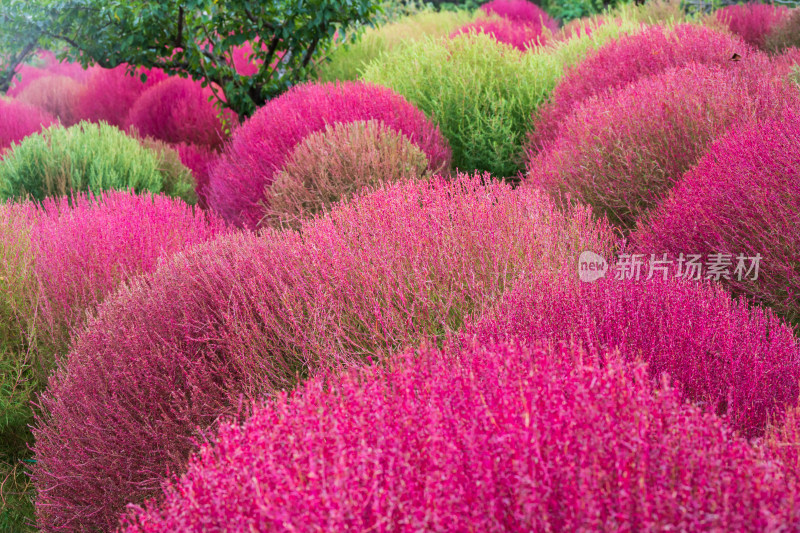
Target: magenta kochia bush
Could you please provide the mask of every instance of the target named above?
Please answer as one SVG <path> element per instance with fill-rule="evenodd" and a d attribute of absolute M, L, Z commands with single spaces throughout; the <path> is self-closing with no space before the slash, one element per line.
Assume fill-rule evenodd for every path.
<path fill-rule="evenodd" d="M 160 195 L 145 194 L 140 196 L 130 192 L 110 191 L 98 197 L 79 196 L 74 198 L 45 199 L 31 231 L 34 255 L 34 270 L 40 289 L 40 296 L 37 327 L 38 349 L 50 355 L 65 349 L 70 330 L 81 323 L 86 313 L 125 280 L 137 274 L 154 271 L 159 261 L 184 248 L 210 239 L 224 231 L 225 226 L 217 217 L 195 210 L 180 200 Z"/>
<path fill-rule="evenodd" d="M 124 64 L 112 69 L 95 69 L 88 80 L 79 100 L 76 110 L 76 118 L 96 122 L 103 121 L 119 127 L 123 127 L 131 107 L 143 92 L 154 85 L 166 79 L 167 75 L 158 69 L 151 69 L 139 68 L 129 74 L 129 65 Z M 146 75 L 146 82 L 141 80 L 142 75 Z"/>
<path fill-rule="evenodd" d="M 560 125 L 575 108 L 592 96 L 602 94 L 611 89 L 623 87 L 642 78 L 663 72 L 668 69 L 694 63 L 724 66 L 738 66 L 729 59 L 737 52 L 746 62 L 755 51 L 738 38 L 698 25 L 681 24 L 671 29 L 655 26 L 635 35 L 627 35 L 612 41 L 595 51 L 586 59 L 570 69 L 556 87 L 549 103 L 541 108 L 532 135 L 532 142 L 537 149 L 556 138 Z"/>
<path fill-rule="evenodd" d="M 716 19 L 728 27 L 730 31 L 739 36 L 753 46 L 763 47 L 767 37 L 773 29 L 787 17 L 790 12 L 785 6 L 778 6 L 753 2 L 738 4 L 727 6 L 715 12 Z"/>
<path fill-rule="evenodd" d="M 532 279 L 517 286 L 498 309 L 488 314 L 473 329 L 482 340 L 516 338 L 532 343 L 575 339 L 588 349 L 606 350 L 619 349 L 626 358 L 644 360 L 656 379 L 662 373 L 668 373 L 684 397 L 719 415 L 727 415 L 732 425 L 746 436 L 761 435 L 768 420 L 779 420 L 786 407 L 796 405 L 800 380 L 800 346 L 791 329 L 770 313 L 734 300 L 721 287 L 670 278 L 664 281 L 657 272 L 651 280 L 627 280 L 603 279 L 594 283 L 579 283 L 571 280 L 554 283 L 548 279 Z"/>
<path fill-rule="evenodd" d="M 783 120 L 769 121 L 733 132 L 713 145 L 697 166 L 684 176 L 668 199 L 660 205 L 632 236 L 635 248 L 642 252 L 662 254 L 667 252 L 677 257 L 680 252 L 708 255 L 714 253 L 730 254 L 731 274 L 737 264 L 738 255 L 762 257 L 757 278 L 733 275 L 722 282 L 738 294 L 743 294 L 769 306 L 794 324 L 800 324 L 800 116 L 795 112 Z"/>
<path fill-rule="evenodd" d="M 56 121 L 50 114 L 31 105 L 20 102 L 16 100 L 0 98 L 0 160 L 3 154 L 13 143 L 17 143 L 29 135 L 38 132 Z"/>
<path fill-rule="evenodd" d="M 456 30 L 450 36 L 451 38 L 464 33 L 482 33 L 490 35 L 498 42 L 506 44 L 523 51 L 530 49 L 545 42 L 546 38 L 543 34 L 540 26 L 519 23 L 501 18 L 490 18 L 486 19 L 479 19 Z"/>
<path fill-rule="evenodd" d="M 546 28 L 552 32 L 557 31 L 559 27 L 558 23 L 554 20 L 540 7 L 532 2 L 525 0 L 493 0 L 481 6 L 481 10 L 488 15 L 496 15 L 511 21 L 515 23 L 532 25 L 541 28 Z"/>
<path fill-rule="evenodd" d="M 220 148 L 227 137 L 226 128 L 231 128 L 238 119 L 229 109 L 222 113 L 214 104 L 214 93 L 210 87 L 203 88 L 199 82 L 189 79 L 173 77 L 150 87 L 137 99 L 130 111 L 127 120 L 127 125 L 137 129 L 140 134 L 171 143 L 183 143 L 196 144 L 211 148 Z"/>
<path fill-rule="evenodd" d="M 236 233 L 176 255 L 153 274 L 136 280 L 102 305 L 96 317 L 73 340 L 72 349 L 45 392 L 36 437 L 35 480 L 39 525 L 47 530 L 76 526 L 112 529 L 126 502 L 139 502 L 155 493 L 168 469 L 180 471 L 193 446 L 191 439 L 225 414 L 236 413 L 242 399 L 255 398 L 294 386 L 299 379 L 322 370 L 351 366 L 414 346 L 426 338 L 443 338 L 498 301 L 520 276 L 575 266 L 576 256 L 584 247 L 610 253 L 614 239 L 606 227 L 594 223 L 587 209 L 559 210 L 537 191 L 515 191 L 509 186 L 478 176 L 446 181 L 399 183 L 334 208 L 326 218 L 303 223 L 301 232 Z"/>
<path fill-rule="evenodd" d="M 384 87 L 358 82 L 336 84 L 309 84 L 298 86 L 268 103 L 235 132 L 223 156 L 212 171 L 209 192 L 209 204 L 227 219 L 241 226 L 256 227 L 263 216 L 264 210 L 262 203 L 265 187 L 269 185 L 297 144 L 310 134 L 325 129 L 326 125 L 372 119 L 379 120 L 394 131 L 403 134 L 425 152 L 431 168 L 441 168 L 450 161 L 450 149 L 437 127 L 403 97 Z"/>
<path fill-rule="evenodd" d="M 179 155 L 182 164 L 190 170 L 195 180 L 195 190 L 198 200 L 197 205 L 204 209 L 208 208 L 208 204 L 207 195 L 210 171 L 219 156 L 218 152 L 210 148 L 198 145 L 183 143 L 173 146 Z"/>
<path fill-rule="evenodd" d="M 623 228 L 631 229 L 640 215 L 658 204 L 684 173 L 696 163 L 715 139 L 725 134 L 729 128 L 757 120 L 780 118 L 786 109 L 800 105 L 800 92 L 782 76 L 776 74 L 767 57 L 755 54 L 747 61 L 735 62 L 741 67 L 724 69 L 702 65 L 693 65 L 668 71 L 656 76 L 642 79 L 623 88 L 587 100 L 562 122 L 559 135 L 542 153 L 531 152 L 528 164 L 528 181 L 556 195 L 569 195 L 598 209 Z"/>
<path fill-rule="evenodd" d="M 470 347 L 460 353 L 445 354 L 429 349 L 402 355 L 388 369 L 370 368 L 327 381 L 313 380 L 296 393 L 260 408 L 241 426 L 224 424 L 216 438 L 194 457 L 186 474 L 165 487 L 164 502 L 130 509 L 121 529 L 129 533 L 165 533 L 175 531 L 597 531 L 718 530 L 757 531 L 777 526 L 791 527 L 798 514 L 791 504 L 792 491 L 778 464 L 769 463 L 714 416 L 682 403 L 678 394 L 667 387 L 653 390 L 644 365 L 629 367 L 612 353 L 601 367 L 580 352 L 564 347 L 541 349 L 511 343 Z"/>

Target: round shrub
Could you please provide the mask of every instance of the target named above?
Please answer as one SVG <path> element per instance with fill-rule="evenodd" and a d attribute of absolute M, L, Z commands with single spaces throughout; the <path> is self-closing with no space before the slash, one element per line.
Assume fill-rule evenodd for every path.
<path fill-rule="evenodd" d="M 163 159 L 159 154 L 144 147 L 135 138 L 129 137 L 114 127 L 102 123 L 98 125 L 83 122 L 70 128 L 52 127 L 38 134 L 32 135 L 10 150 L 0 166 L 0 197 L 5 199 L 29 196 L 35 200 L 89 191 L 96 193 L 110 189 L 132 189 L 136 191 L 164 192 L 190 201 L 194 199 L 194 187 L 189 173 L 182 167 L 180 176 L 171 176 L 162 169 Z"/>
<path fill-rule="evenodd" d="M 43 415 L 37 420 L 35 473 L 39 526 L 51 530 L 81 521 L 82 527 L 112 529 L 124 505 L 155 495 L 166 471 L 181 471 L 197 437 L 224 415 L 236 413 L 242 402 L 297 385 L 297 380 L 327 369 L 340 369 L 404 350 L 426 338 L 443 339 L 495 302 L 522 276 L 574 266 L 579 249 L 589 248 L 610 254 L 614 238 L 606 226 L 596 224 L 586 209 L 559 210 L 542 193 L 514 190 L 485 176 L 463 177 L 453 180 L 397 183 L 334 208 L 327 217 L 304 222 L 300 232 L 265 230 L 260 236 L 245 232 L 226 236 L 173 257 L 153 274 L 139 278 L 107 300 L 82 332 L 74 337 L 72 348 L 42 397 Z"/>
<path fill-rule="evenodd" d="M 200 208 L 205 209 L 209 208 L 208 199 L 208 187 L 211 169 L 219 156 L 218 152 L 202 146 L 183 143 L 173 146 L 179 155 L 181 163 L 190 170 L 193 176 L 195 184 L 195 190 L 197 198 L 197 204 Z"/>
<path fill-rule="evenodd" d="M 621 89 L 592 98 L 576 109 L 562 123 L 559 136 L 542 152 L 535 154 L 531 151 L 528 166 L 528 181 L 553 193 L 590 204 L 623 229 L 631 229 L 641 215 L 658 204 L 680 177 L 699 160 L 713 141 L 734 126 L 757 120 L 781 116 L 786 108 L 800 103 L 800 93 L 787 82 L 770 74 L 771 65 L 766 57 L 760 62 L 746 62 L 742 68 L 723 69 L 699 65 L 670 70 L 656 76 L 642 79 Z"/>
<path fill-rule="evenodd" d="M 386 370 L 374 367 L 329 380 L 314 380 L 297 393 L 261 407 L 242 425 L 225 424 L 192 460 L 185 475 L 166 484 L 163 501 L 131 508 L 121 530 L 129 533 L 214 530 L 349 531 L 462 531 L 747 530 L 794 524 L 799 515 L 790 502 L 795 491 L 776 465 L 762 460 L 759 453 L 725 427 L 718 418 L 683 404 L 672 388 L 652 389 L 644 365 L 628 367 L 612 354 L 601 368 L 579 351 L 567 348 L 545 349 L 520 346 L 512 343 L 470 347 L 457 354 L 444 354 L 431 349 L 402 356 Z"/>
<path fill-rule="evenodd" d="M 671 29 L 655 26 L 633 35 L 624 35 L 617 40 L 612 40 L 592 53 L 583 61 L 569 69 L 555 88 L 550 101 L 540 109 L 531 138 L 532 143 L 536 149 L 540 149 L 556 137 L 560 126 L 572 111 L 592 96 L 601 95 L 610 90 L 623 87 L 642 78 L 661 73 L 671 68 L 697 63 L 724 67 L 738 65 L 730 60 L 735 52 L 747 59 L 756 52 L 738 38 L 697 25 L 682 24 Z"/>
<path fill-rule="evenodd" d="M 31 83 L 17 96 L 18 100 L 40 108 L 58 118 L 63 125 L 68 126 L 73 125 L 76 121 L 76 107 L 83 85 L 69 77 L 59 75 L 39 78 Z"/>
<path fill-rule="evenodd" d="M 453 165 L 463 171 L 482 170 L 499 177 L 514 177 L 522 167 L 523 143 L 531 124 L 531 115 L 546 98 L 555 84 L 561 69 L 557 60 L 549 54 L 524 53 L 501 44 L 487 34 L 467 34 L 448 40 L 422 40 L 395 51 L 371 63 L 364 73 L 363 79 L 393 88 L 421 109 L 438 124 L 453 150 Z"/>
<path fill-rule="evenodd" d="M 733 33 L 739 36 L 750 45 L 762 48 L 768 35 L 777 26 L 787 17 L 789 11 L 785 6 L 748 2 L 750 3 L 730 5 L 716 11 L 715 15 L 718 21 L 725 25 Z"/>
<path fill-rule="evenodd" d="M 467 10 L 447 11 L 426 10 L 404 17 L 378 27 L 368 27 L 355 43 L 342 43 L 332 53 L 329 60 L 320 66 L 320 80 L 325 81 L 336 81 L 357 80 L 367 64 L 381 55 L 397 47 L 428 37 L 434 38 L 445 37 L 458 27 L 469 22 L 473 17 Z"/>
<path fill-rule="evenodd" d="M 140 67 L 129 73 L 130 66 L 124 64 L 111 69 L 96 69 L 88 80 L 77 105 L 76 114 L 80 119 L 96 122 L 102 121 L 120 128 L 124 126 L 129 112 L 132 106 L 145 90 L 164 80 L 168 77 L 159 69 L 146 69 Z M 146 77 L 145 81 L 141 80 L 142 75 Z"/>
<path fill-rule="evenodd" d="M 356 82 L 345 82 L 337 84 L 308 84 L 297 86 L 260 109 L 242 127 L 238 128 L 212 172 L 208 192 L 209 204 L 228 220 L 240 226 L 255 228 L 264 215 L 263 201 L 265 188 L 271 184 L 297 144 L 310 134 L 323 130 L 328 124 L 345 123 L 362 120 L 380 120 L 389 128 L 404 135 L 424 152 L 433 168 L 445 167 L 450 158 L 450 150 L 437 128 L 417 109 L 401 96 L 384 87 Z"/>
<path fill-rule="evenodd" d="M 545 42 L 546 38 L 543 34 L 541 27 L 513 22 L 509 20 L 501 18 L 492 18 L 488 19 L 479 19 L 473 23 L 463 26 L 451 34 L 451 38 L 466 33 L 481 33 L 489 35 L 498 42 L 509 45 L 521 51 L 525 51 Z"/>
<path fill-rule="evenodd" d="M 54 118 L 44 111 L 33 106 L 11 99 L 0 98 L 0 162 L 12 144 L 17 143 L 26 137 L 41 130 L 54 122 Z"/>
<path fill-rule="evenodd" d="M 746 295 L 760 304 L 767 305 L 793 324 L 800 324 L 800 191 L 800 115 L 792 114 L 783 120 L 768 121 L 733 132 L 713 145 L 696 166 L 682 178 L 669 197 L 642 222 L 632 237 L 635 249 L 648 253 L 670 253 L 677 257 L 680 252 L 698 254 L 731 254 L 731 274 L 738 263 L 737 257 L 741 254 L 745 257 L 762 256 L 758 277 L 733 275 L 721 281 L 737 295 Z"/>
<path fill-rule="evenodd" d="M 541 8 L 537 5 L 526 0 L 493 0 L 482 5 L 480 9 L 488 15 L 495 15 L 519 24 L 526 24 L 548 29 L 552 32 L 556 32 L 559 28 L 558 23 L 554 20 Z"/>
<path fill-rule="evenodd" d="M 302 220 L 322 211 L 328 210 L 334 203 L 351 197 L 360 190 L 406 179 L 416 180 L 429 178 L 443 169 L 429 169 L 428 159 L 423 152 L 403 135 L 392 130 L 380 121 L 371 120 L 336 124 L 306 137 L 296 148 L 274 180 L 265 190 L 266 219 L 271 225 L 280 226 L 284 225 L 295 226 Z"/>
<path fill-rule="evenodd" d="M 800 48 L 800 9 L 793 9 L 783 20 L 775 25 L 765 38 L 764 44 L 764 48 L 771 53 L 779 53 L 790 48 Z"/>
<path fill-rule="evenodd" d="M 79 63 L 63 62 L 59 61 L 53 53 L 48 51 L 40 51 L 35 56 L 31 64 L 23 64 L 17 69 L 14 80 L 7 93 L 9 96 L 16 97 L 25 90 L 28 85 L 41 78 L 52 76 L 64 76 L 83 84 L 96 68 L 84 69 Z"/>
<path fill-rule="evenodd" d="M 797 402 L 800 383 L 800 346 L 791 329 L 770 313 L 734 300 L 720 286 L 671 278 L 664 280 L 657 270 L 649 281 L 649 270 L 645 265 L 640 279 L 620 279 L 612 273 L 592 284 L 566 278 L 557 283 L 545 278 L 520 282 L 497 309 L 487 314 L 472 330 L 483 340 L 517 339 L 528 343 L 574 341 L 590 350 L 619 350 L 625 358 L 647 362 L 654 379 L 659 379 L 662 373 L 668 374 L 683 397 L 702 406 L 707 411 L 725 416 L 738 431 L 749 437 L 762 434 L 768 421 L 780 420 L 785 409 Z"/>
<path fill-rule="evenodd" d="M 235 115 L 229 111 L 223 112 L 224 124 L 220 117 L 220 112 L 213 102 L 213 92 L 209 87 L 204 88 L 197 82 L 190 79 L 173 77 L 150 87 L 137 99 L 130 111 L 127 120 L 127 125 L 136 128 L 142 135 L 151 137 L 167 142 L 196 144 L 213 148 L 220 148 L 227 137 L 225 130 L 237 121 Z"/>

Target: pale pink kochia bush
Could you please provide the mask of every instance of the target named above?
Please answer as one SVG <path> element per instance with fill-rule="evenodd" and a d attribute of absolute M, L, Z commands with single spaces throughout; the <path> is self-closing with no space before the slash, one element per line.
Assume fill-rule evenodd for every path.
<path fill-rule="evenodd" d="M 511 46 L 519 50 L 524 51 L 545 43 L 547 39 L 543 34 L 541 26 L 525 24 L 501 18 L 482 18 L 455 30 L 450 36 L 452 38 L 465 33 L 482 33 L 490 35 L 497 41 Z"/>
<path fill-rule="evenodd" d="M 573 111 L 590 97 L 623 87 L 643 78 L 664 72 L 669 69 L 694 63 L 712 65 L 738 67 L 737 63 L 729 60 L 737 52 L 746 62 L 757 52 L 737 38 L 699 25 L 682 24 L 671 29 L 655 26 L 633 35 L 624 35 L 620 39 L 611 41 L 590 54 L 588 58 L 569 69 L 554 90 L 550 101 L 539 109 L 531 137 L 531 142 L 535 149 L 541 149 L 556 138 L 561 125 Z"/>
<path fill-rule="evenodd" d="M 214 149 L 220 148 L 227 138 L 226 128 L 231 128 L 238 120 L 230 110 L 222 112 L 223 121 L 220 117 L 220 111 L 215 104 L 213 92 L 209 87 L 203 88 L 198 81 L 177 77 L 172 77 L 147 89 L 136 101 L 130 111 L 126 122 L 127 126 L 135 128 L 140 134 L 170 143 L 182 143 L 195 144 Z"/>
<path fill-rule="evenodd" d="M 181 163 L 190 170 L 195 179 L 195 190 L 198 200 L 197 205 L 203 209 L 208 209 L 207 191 L 211 169 L 219 156 L 219 152 L 203 146 L 183 143 L 174 146 L 180 157 Z"/>
<path fill-rule="evenodd" d="M 137 195 L 131 192 L 109 191 L 98 197 L 84 196 L 44 200 L 31 231 L 35 273 L 40 290 L 37 332 L 38 341 L 49 355 L 65 349 L 71 329 L 81 325 L 85 316 L 123 281 L 141 273 L 154 271 L 160 261 L 185 248 L 211 239 L 225 231 L 224 223 L 214 216 L 192 208 L 181 200 L 159 195 Z"/>
<path fill-rule="evenodd" d="M 386 88 L 360 82 L 347 82 L 334 84 L 307 84 L 294 87 L 280 97 L 272 100 L 235 131 L 222 156 L 212 171 L 208 195 L 210 205 L 226 219 L 240 226 L 255 228 L 264 214 L 263 195 L 265 187 L 270 185 L 297 144 L 310 134 L 325 129 L 326 125 L 372 119 L 381 121 L 396 132 L 403 134 L 425 152 L 432 168 L 438 168 L 449 163 L 451 154 L 448 144 L 436 126 L 403 97 Z"/>
<path fill-rule="evenodd" d="M 53 123 L 55 119 L 48 113 L 33 106 L 11 99 L 0 98 L 0 160 L 4 152 L 14 143 L 17 143 L 27 136 L 37 132 Z"/>
<path fill-rule="evenodd" d="M 95 69 L 87 81 L 78 104 L 76 113 L 79 119 L 95 122 L 103 121 L 119 127 L 123 127 L 132 106 L 143 92 L 167 78 L 166 74 L 158 69 L 137 68 L 133 73 L 129 73 L 129 66 L 124 64 L 112 69 Z M 146 81 L 142 82 L 141 77 L 144 73 Z"/>
<path fill-rule="evenodd" d="M 780 420 L 785 409 L 796 404 L 800 385 L 800 346 L 791 329 L 771 313 L 734 300 L 719 286 L 670 278 L 663 280 L 658 272 L 648 281 L 645 267 L 641 280 L 605 278 L 591 284 L 569 279 L 555 283 L 545 278 L 534 278 L 518 284 L 501 305 L 468 331 L 475 331 L 481 340 L 517 339 L 531 343 L 574 340 L 587 349 L 603 351 L 619 349 L 625 358 L 646 361 L 655 379 L 667 372 L 684 398 L 701 405 L 709 412 L 727 416 L 732 426 L 748 437 L 762 434 L 768 420 Z"/>
<path fill-rule="evenodd" d="M 83 89 L 83 85 L 71 78 L 61 75 L 51 75 L 36 79 L 26 86 L 15 98 L 20 101 L 37 107 L 56 117 L 66 127 L 73 125 L 77 122 L 77 106 Z"/>
<path fill-rule="evenodd" d="M 36 436 L 35 481 L 39 526 L 46 530 L 88 528 L 112 529 L 125 505 L 156 495 L 166 471 L 181 471 L 198 435 L 225 416 L 237 413 L 242 400 L 256 399 L 296 385 L 297 380 L 327 369 L 341 369 L 413 347 L 426 338 L 442 339 L 491 306 L 523 275 L 574 268 L 578 250 L 589 248 L 611 254 L 615 237 L 583 207 L 561 211 L 542 194 L 528 190 L 516 191 L 483 175 L 456 179 L 396 184 L 334 208 L 328 217 L 304 223 L 300 233 L 267 231 L 259 236 L 246 232 L 226 236 L 177 255 L 152 274 L 138 278 L 101 305 L 96 317 L 73 339 L 72 349 L 44 392 Z"/>
<path fill-rule="evenodd" d="M 642 79 L 621 89 L 588 99 L 563 121 L 558 137 L 542 152 L 529 154 L 528 183 L 540 187 L 557 196 L 566 196 L 591 205 L 623 229 L 632 229 L 640 216 L 657 205 L 684 173 L 696 163 L 714 141 L 733 127 L 755 121 L 781 117 L 786 109 L 800 106 L 800 93 L 797 88 L 773 71 L 768 58 L 760 55 L 739 63 L 741 68 L 723 68 L 696 65 L 670 70 L 656 76 Z"/>
<path fill-rule="evenodd" d="M 787 17 L 790 11 L 787 7 L 753 2 L 727 6 L 714 12 L 716 19 L 749 44 L 760 48 L 764 46 L 766 37 L 775 27 Z"/>
<path fill-rule="evenodd" d="M 526 24 L 536 26 L 540 29 L 546 28 L 552 32 L 556 32 L 559 28 L 558 22 L 553 19 L 541 8 L 537 5 L 527 0 L 493 0 L 482 5 L 480 9 L 488 15 L 495 15 L 519 24 Z"/>
<path fill-rule="evenodd" d="M 7 93 L 9 96 L 16 97 L 31 83 L 36 80 L 48 76 L 66 76 L 80 83 L 84 83 L 96 69 L 94 68 L 84 69 L 79 63 L 64 62 L 60 62 L 51 51 L 40 51 L 37 55 L 37 60 L 43 63 L 41 67 L 37 67 L 29 64 L 24 64 L 19 67 L 16 73 L 14 81 Z"/>
<path fill-rule="evenodd" d="M 193 459 L 185 475 L 166 484 L 163 502 L 131 507 L 120 528 L 127 533 L 289 531 L 484 531 L 758 531 L 795 525 L 799 514 L 792 506 L 793 491 L 777 465 L 766 460 L 714 416 L 682 403 L 677 392 L 665 386 L 654 390 L 643 365 L 629 366 L 610 353 L 601 366 L 579 351 L 563 347 L 552 349 L 492 343 L 449 355 L 427 348 L 400 356 L 385 369 L 372 367 L 326 381 L 316 378 L 299 391 L 260 408 L 242 425 L 227 424 Z"/>
<path fill-rule="evenodd" d="M 717 142 L 692 170 L 684 176 L 668 198 L 643 221 L 632 236 L 633 248 L 643 253 L 670 254 L 676 257 L 680 253 L 710 254 L 715 253 L 731 254 L 732 273 L 740 253 L 752 258 L 758 254 L 762 257 L 757 280 L 752 281 L 748 275 L 739 281 L 735 275 L 721 281 L 737 295 L 745 295 L 760 304 L 768 306 L 792 323 L 800 325 L 800 114 L 799 110 L 781 120 L 769 121 L 737 130 Z"/>

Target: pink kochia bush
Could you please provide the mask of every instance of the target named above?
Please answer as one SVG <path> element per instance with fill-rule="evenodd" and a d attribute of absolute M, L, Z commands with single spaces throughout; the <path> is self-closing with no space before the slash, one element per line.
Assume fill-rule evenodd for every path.
<path fill-rule="evenodd" d="M 668 199 L 654 211 L 632 236 L 635 248 L 645 253 L 669 253 L 676 257 L 681 252 L 708 255 L 714 253 L 731 254 L 731 279 L 721 281 L 736 293 L 745 295 L 771 308 L 794 324 L 800 324 L 800 114 L 799 110 L 779 120 L 772 120 L 737 130 L 714 144 L 698 165 L 683 177 Z M 753 275 L 739 277 L 733 274 L 739 253 L 749 257 L 762 256 L 757 279 L 752 281 Z"/>
<path fill-rule="evenodd" d="M 490 35 L 497 41 L 511 46 L 520 50 L 524 51 L 544 43 L 546 39 L 540 26 L 526 24 L 514 22 L 507 19 L 499 18 L 489 18 L 487 19 L 479 19 L 458 29 L 451 34 L 451 38 L 464 33 L 482 33 Z"/>
<path fill-rule="evenodd" d="M 750 61 L 740 61 L 741 68 L 723 68 L 695 65 L 670 70 L 656 76 L 642 79 L 621 89 L 589 99 L 564 120 L 558 137 L 542 153 L 531 152 L 528 164 L 528 181 L 558 196 L 566 196 L 591 205 L 608 216 L 611 221 L 625 229 L 632 229 L 641 215 L 657 205 L 682 176 L 698 161 L 714 141 L 733 127 L 755 121 L 781 117 L 786 109 L 800 105 L 800 92 L 782 76 L 776 75 L 767 57 L 753 56 Z"/>
<path fill-rule="evenodd" d="M 14 80 L 11 87 L 7 92 L 8 96 L 16 97 L 31 83 L 41 78 L 49 76 L 64 76 L 72 79 L 79 83 L 83 83 L 88 79 L 95 69 L 95 68 L 84 69 L 79 63 L 63 62 L 59 61 L 53 53 L 48 51 L 40 51 L 36 56 L 36 60 L 41 66 L 36 66 L 29 64 L 24 64 L 20 66 L 16 72 Z"/>
<path fill-rule="evenodd" d="M 793 491 L 777 464 L 763 461 L 760 453 L 730 431 L 717 417 L 682 403 L 678 393 L 666 386 L 653 388 L 644 365 L 627 366 L 615 353 L 605 356 L 602 366 L 579 351 L 564 347 L 545 349 L 509 343 L 489 344 L 450 354 L 428 349 L 400 356 L 386 368 L 372 367 L 337 378 L 313 380 L 299 391 L 259 408 L 243 425 L 224 424 L 215 439 L 194 456 L 185 475 L 166 484 L 163 501 L 130 508 L 121 530 L 130 533 L 225 531 L 401 531 L 756 531 L 796 525 L 798 512 L 792 506 Z"/>
<path fill-rule="evenodd" d="M 244 125 L 236 130 L 222 157 L 212 171 L 208 195 L 210 205 L 228 220 L 240 226 L 255 228 L 263 217 L 264 209 L 262 203 L 265 187 L 270 185 L 297 144 L 309 134 L 324 130 L 326 125 L 374 119 L 382 121 L 389 128 L 404 135 L 425 152 L 431 168 L 441 168 L 449 162 L 451 153 L 446 141 L 437 127 L 403 97 L 384 87 L 358 82 L 334 84 L 307 84 L 295 87 L 258 110 Z"/>
<path fill-rule="evenodd" d="M 605 225 L 595 223 L 585 207 L 561 211 L 539 192 L 513 189 L 486 176 L 460 177 L 452 181 L 398 183 L 334 208 L 325 218 L 304 222 L 300 232 L 235 233 L 176 255 L 151 275 L 139 277 L 104 303 L 84 330 L 73 337 L 72 348 L 44 394 L 36 435 L 37 516 L 42 529 L 113 528 L 124 505 L 154 496 L 166 471 L 182 471 L 198 434 L 215 425 L 221 416 L 236 414 L 243 400 L 256 399 L 296 385 L 298 379 L 326 370 L 354 366 L 416 346 L 425 338 L 442 339 L 496 303 L 521 276 L 575 267 L 578 251 L 587 248 L 611 254 L 614 238 Z"/>
<path fill-rule="evenodd" d="M 220 117 L 220 112 L 214 103 L 214 95 L 209 87 L 204 88 L 194 80 L 177 77 L 173 77 L 161 82 L 146 90 L 136 101 L 130 111 L 127 120 L 127 125 L 136 129 L 140 134 L 170 143 L 182 143 L 195 144 L 210 148 L 220 148 L 226 139 L 225 127 L 230 128 L 237 120 L 232 112 L 226 110 L 223 114 L 226 125 Z"/>
<path fill-rule="evenodd" d="M 95 69 L 89 78 L 77 104 L 76 114 L 79 119 L 95 122 L 103 121 L 115 126 L 123 127 L 131 107 L 144 91 L 162 81 L 167 77 L 160 69 L 139 68 L 130 73 L 128 65 L 123 64 L 112 69 Z M 144 82 L 141 78 L 142 74 L 147 78 Z"/>
<path fill-rule="evenodd" d="M 195 190 L 198 200 L 197 205 L 203 209 L 208 209 L 208 204 L 207 195 L 210 171 L 219 156 L 219 152 L 203 146 L 184 143 L 180 143 L 173 147 L 178 153 L 182 164 L 190 170 L 195 180 Z"/>
<path fill-rule="evenodd" d="M 532 143 L 538 150 L 557 137 L 560 126 L 575 108 L 592 96 L 601 95 L 610 90 L 621 88 L 642 78 L 661 73 L 668 69 L 695 63 L 725 67 L 738 65 L 730 60 L 734 53 L 738 53 L 746 62 L 755 51 L 738 38 L 698 25 L 682 24 L 671 29 L 655 26 L 633 35 L 626 35 L 603 46 L 594 52 L 586 59 L 568 70 L 553 92 L 550 102 L 541 108 L 532 133 Z"/>
<path fill-rule="evenodd" d="M 796 405 L 800 380 L 800 346 L 791 329 L 770 313 L 734 300 L 719 286 L 670 278 L 664 280 L 658 272 L 648 281 L 646 268 L 641 280 L 605 278 L 593 283 L 532 278 L 514 289 L 499 308 L 486 316 L 472 329 L 483 340 L 517 339 L 530 343 L 574 340 L 587 349 L 601 351 L 619 349 L 626 359 L 639 359 L 647 363 L 654 379 L 667 372 L 684 398 L 703 406 L 707 411 L 726 416 L 733 427 L 748 437 L 762 434 L 768 421 L 779 421 L 786 408 Z"/>
<path fill-rule="evenodd" d="M 225 231 L 225 225 L 218 218 L 193 209 L 182 201 L 164 196 L 110 190 L 101 196 L 79 196 L 72 198 L 46 199 L 42 204 L 31 231 L 34 256 L 34 270 L 40 289 L 37 335 L 46 352 L 51 353 L 65 348 L 71 328 L 82 323 L 87 311 L 91 310 L 123 281 L 137 274 L 154 271 L 159 261 L 189 246 L 206 241 Z"/>
<path fill-rule="evenodd" d="M 518 24 L 525 24 L 538 27 L 539 29 L 546 28 L 552 32 L 556 32 L 559 27 L 558 23 L 554 20 L 541 8 L 532 2 L 525 0 L 493 0 L 482 5 L 480 9 L 488 15 L 495 15 Z"/>
<path fill-rule="evenodd" d="M 738 35 L 748 43 L 757 47 L 763 47 L 767 37 L 773 29 L 787 17 L 790 12 L 788 7 L 754 2 L 727 6 L 715 12 L 716 19 L 729 28 L 731 32 Z"/>
<path fill-rule="evenodd" d="M 53 123 L 55 119 L 48 113 L 31 105 L 20 102 L 16 100 L 0 98 L 0 160 L 4 153 L 13 143 L 17 143 L 27 136 L 37 132 Z"/>

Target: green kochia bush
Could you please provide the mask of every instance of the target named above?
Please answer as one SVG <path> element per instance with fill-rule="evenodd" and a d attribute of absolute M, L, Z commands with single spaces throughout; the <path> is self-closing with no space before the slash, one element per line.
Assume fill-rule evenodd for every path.
<path fill-rule="evenodd" d="M 65 196 L 71 193 L 91 191 L 95 193 L 112 189 L 133 189 L 136 193 L 146 191 L 181 197 L 191 203 L 195 201 L 194 185 L 190 172 L 177 169 L 178 175 L 171 175 L 161 161 L 162 156 L 142 146 L 138 140 L 126 135 L 115 127 L 102 123 L 96 125 L 83 122 L 70 128 L 54 127 L 29 137 L 9 151 L 0 167 L 0 199 L 29 197 L 40 201 L 47 197 Z"/>
<path fill-rule="evenodd" d="M 497 42 L 488 34 L 460 35 L 452 40 L 422 40 L 380 57 L 368 66 L 362 78 L 368 81 L 388 86 L 404 96 L 436 122 L 453 149 L 453 165 L 463 171 L 479 170 L 491 172 L 495 176 L 514 176 L 522 167 L 522 146 L 531 123 L 531 115 L 549 95 L 561 74 L 562 68 L 552 55 L 524 53 Z"/>

